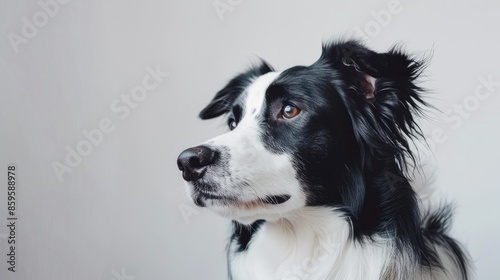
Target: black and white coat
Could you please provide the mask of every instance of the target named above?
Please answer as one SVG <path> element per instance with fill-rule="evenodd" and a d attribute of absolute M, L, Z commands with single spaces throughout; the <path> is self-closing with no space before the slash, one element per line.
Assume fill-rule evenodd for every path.
<path fill-rule="evenodd" d="M 377 53 L 354 41 L 325 43 L 320 59 L 309 66 L 296 66 L 283 71 L 276 71 L 263 61 L 230 81 L 200 114 L 202 120 L 227 115 L 229 131 L 181 154 L 177 162 L 188 185 L 188 191 L 194 202 L 232 220 L 233 232 L 228 248 L 228 263 L 230 280 L 356 279 L 471 279 L 467 255 L 459 244 L 446 234 L 452 210 L 447 205 L 433 209 L 421 209 L 417 196 L 407 175 L 416 164 L 409 142 L 423 135 L 414 120 L 426 104 L 422 99 L 422 91 L 415 82 L 424 67 L 423 63 L 395 48 L 386 53 Z"/>

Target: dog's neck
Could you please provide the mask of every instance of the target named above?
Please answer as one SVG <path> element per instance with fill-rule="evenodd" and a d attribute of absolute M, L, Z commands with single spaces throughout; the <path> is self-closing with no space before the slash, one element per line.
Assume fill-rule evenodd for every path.
<path fill-rule="evenodd" d="M 317 207 L 305 207 L 287 214 L 278 220 L 270 222 L 258 221 L 250 226 L 235 225 L 234 232 L 228 251 L 230 274 L 237 275 L 249 275 L 244 279 L 328 279 L 333 276 L 340 277 L 334 279 L 363 279 L 367 275 L 374 275 L 373 279 L 378 279 L 375 275 L 380 275 L 386 266 L 384 262 L 392 252 L 392 247 L 388 246 L 385 240 L 377 236 L 373 237 L 380 241 L 379 246 L 371 245 L 369 250 L 363 249 L 349 242 L 351 238 L 351 224 L 342 212 L 333 208 Z M 370 263 L 363 263 L 363 259 L 370 260 Z M 362 254 L 371 254 L 368 258 Z"/>
<path fill-rule="evenodd" d="M 336 208 L 335 204 L 329 205 L 307 206 L 295 211 L 284 213 L 280 219 L 266 221 L 260 220 L 246 227 L 234 221 L 234 230 L 228 252 L 230 272 L 236 275 L 250 275 L 249 279 L 373 279 L 380 279 L 390 265 L 392 270 L 395 263 L 385 263 L 388 259 L 405 258 L 406 254 L 419 258 L 419 252 L 407 251 L 403 253 L 400 248 L 420 248 L 422 241 L 419 234 L 419 211 L 414 192 L 408 180 L 396 164 L 378 166 L 362 176 L 363 180 L 350 182 L 353 184 L 364 184 L 360 186 L 346 186 L 364 190 L 364 202 L 359 207 L 357 212 L 346 209 Z M 352 168 L 352 175 L 360 177 Z M 376 240 L 367 245 L 366 240 Z M 386 235 L 390 232 L 391 236 Z"/>

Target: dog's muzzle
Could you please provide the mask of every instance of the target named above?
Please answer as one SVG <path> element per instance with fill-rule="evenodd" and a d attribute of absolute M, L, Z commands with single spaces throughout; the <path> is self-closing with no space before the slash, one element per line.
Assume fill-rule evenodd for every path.
<path fill-rule="evenodd" d="M 202 177 L 207 167 L 215 162 L 216 152 L 208 147 L 204 146 L 198 146 L 196 147 L 190 148 L 183 151 L 179 156 L 177 160 L 177 164 L 179 169 L 182 173 L 183 179 L 189 182 L 197 180 Z"/>

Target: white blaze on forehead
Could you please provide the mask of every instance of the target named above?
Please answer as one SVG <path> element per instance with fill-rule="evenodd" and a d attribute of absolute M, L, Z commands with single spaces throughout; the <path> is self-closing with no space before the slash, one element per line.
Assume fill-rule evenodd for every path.
<path fill-rule="evenodd" d="M 246 111 L 245 115 L 250 115 L 254 110 L 259 113 L 262 109 L 264 104 L 266 90 L 277 77 L 279 76 L 280 72 L 270 72 L 266 74 L 259 77 L 249 86 L 247 90 Z"/>
<path fill-rule="evenodd" d="M 225 217 L 229 217 L 245 224 L 250 224 L 258 219 L 274 220 L 282 217 L 282 213 L 303 207 L 306 201 L 306 196 L 302 189 L 290 154 L 275 154 L 268 149 L 263 141 L 262 136 L 264 127 L 260 123 L 259 119 L 265 106 L 266 91 L 281 72 L 271 72 L 257 78 L 246 88 L 245 93 L 241 98 L 244 107 L 244 116 L 234 129 L 207 141 L 207 145 L 222 152 L 219 162 L 207 170 L 204 175 L 217 189 L 215 195 L 221 196 L 236 197 L 238 201 L 232 204 L 222 203 L 208 199 L 206 206 Z M 277 205 L 273 205 L 263 202 L 267 197 L 286 195 L 290 197 L 287 202 Z"/>

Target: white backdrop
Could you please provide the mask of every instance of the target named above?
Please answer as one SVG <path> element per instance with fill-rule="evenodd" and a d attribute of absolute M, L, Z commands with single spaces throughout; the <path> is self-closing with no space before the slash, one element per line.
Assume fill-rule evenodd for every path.
<path fill-rule="evenodd" d="M 376 50 L 385 51 L 396 42 L 404 42 L 407 50 L 419 54 L 434 52 L 424 86 L 432 90 L 429 101 L 446 114 L 431 114 L 432 121 L 425 123 L 425 131 L 430 137 L 438 167 L 439 190 L 458 206 L 452 233 L 469 248 L 475 262 L 477 279 L 498 279 L 500 255 L 500 225 L 498 221 L 500 186 L 498 178 L 500 103 L 499 37 L 497 19 L 500 5 L 496 2 L 447 0 L 433 1 L 388 0 L 380 1 L 283 1 L 245 0 L 170 1 L 100 1 L 64 0 L 16 1 L 0 0 L 0 270 L 0 279 L 76 279 L 80 280 L 219 279 L 226 279 L 225 246 L 229 232 L 228 221 L 195 207 L 187 197 L 175 162 L 178 153 L 225 130 L 222 121 L 201 122 L 196 115 L 231 76 L 244 69 L 260 55 L 278 69 L 311 64 L 319 57 L 321 41 L 355 34 Z M 13 163 L 16 167 L 15 272 L 8 271 L 10 254 L 7 202 L 7 167 Z"/>

